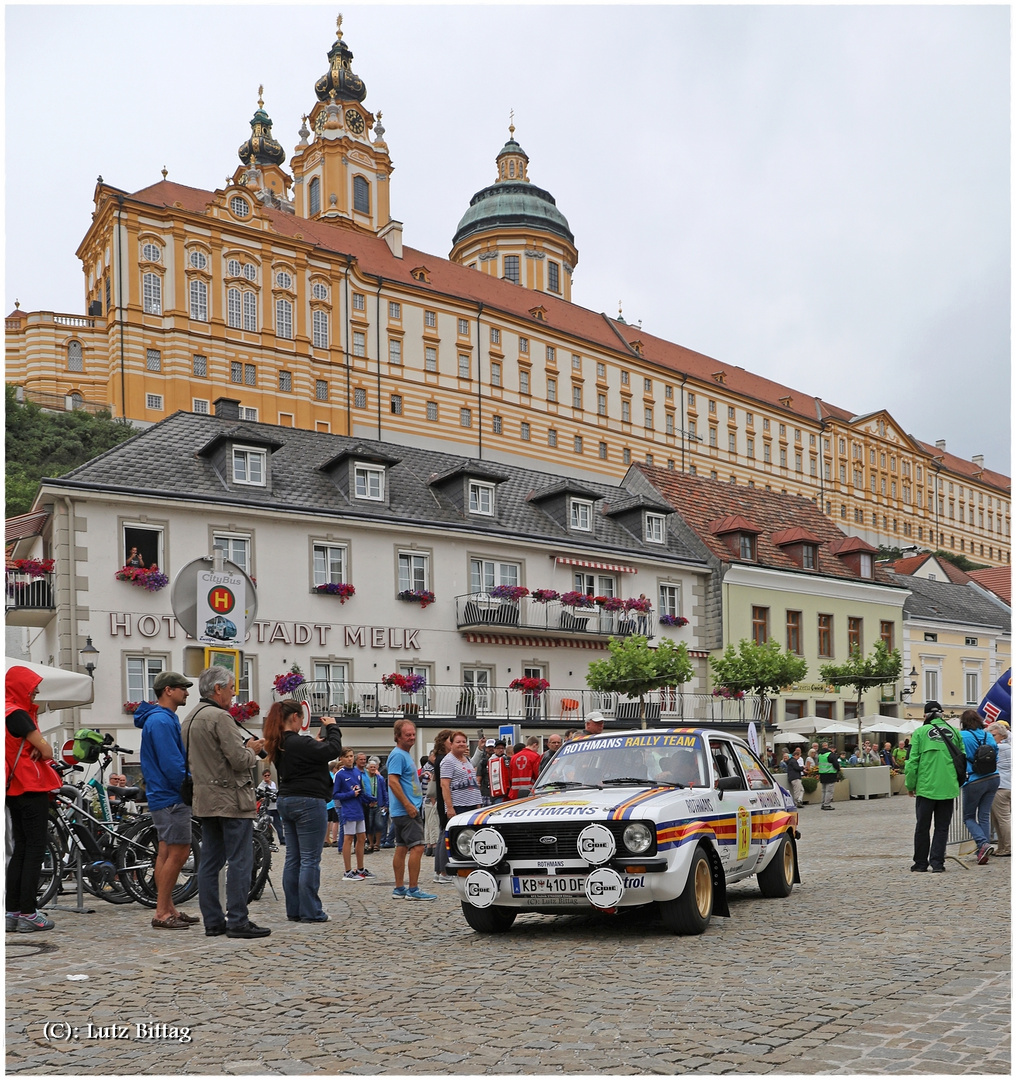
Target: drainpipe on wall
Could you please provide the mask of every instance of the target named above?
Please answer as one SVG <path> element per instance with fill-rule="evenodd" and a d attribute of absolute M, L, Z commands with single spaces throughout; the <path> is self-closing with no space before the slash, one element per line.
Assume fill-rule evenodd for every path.
<path fill-rule="evenodd" d="M 376 298 L 376 327 L 377 361 L 377 436 L 378 441 L 382 441 L 381 404 L 381 349 L 380 326 L 380 296 L 383 285 L 383 278 L 379 277 Z"/>
<path fill-rule="evenodd" d="M 71 656 L 68 662 L 68 668 L 75 663 L 77 656 L 77 638 L 78 634 L 77 619 L 76 590 L 76 564 L 74 554 L 75 546 L 74 542 L 73 505 L 69 496 L 65 495 L 61 497 L 67 511 L 69 566 L 69 578 L 70 592 L 69 599 L 70 641 Z M 79 707 L 75 706 L 73 710 L 73 729 L 77 730 L 79 726 Z M 58 656 L 57 666 L 63 666 L 62 658 Z"/>
<path fill-rule="evenodd" d="M 121 218 L 124 201 L 123 195 L 117 194 L 117 241 L 116 245 L 117 257 L 117 304 L 119 315 L 118 319 L 120 331 L 120 369 L 122 417 L 126 419 L 125 360 L 123 298 L 122 275 L 123 271 Z"/>

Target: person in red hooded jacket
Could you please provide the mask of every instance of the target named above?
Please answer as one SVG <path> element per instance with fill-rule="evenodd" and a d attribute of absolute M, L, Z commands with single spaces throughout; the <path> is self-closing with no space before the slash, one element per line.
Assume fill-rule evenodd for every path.
<path fill-rule="evenodd" d="M 46 845 L 50 792 L 61 787 L 60 777 L 49 763 L 53 758 L 52 748 L 40 732 L 37 720 L 38 707 L 35 702 L 42 677 L 26 667 L 14 666 L 6 672 L 6 807 L 10 813 L 14 845 L 7 871 L 6 898 L 6 931 L 24 933 L 52 929 L 55 923 L 36 910 L 37 889 Z"/>

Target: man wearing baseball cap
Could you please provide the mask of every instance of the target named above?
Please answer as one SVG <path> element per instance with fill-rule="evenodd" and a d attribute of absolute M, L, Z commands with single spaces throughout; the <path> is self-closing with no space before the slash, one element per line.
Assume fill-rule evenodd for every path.
<path fill-rule="evenodd" d="M 586 716 L 584 724 L 584 734 L 589 735 L 598 735 L 603 732 L 605 720 L 602 713 L 598 711 L 593 711 Z"/>
<path fill-rule="evenodd" d="M 200 919 L 177 911 L 171 897 L 181 869 L 191 850 L 191 807 L 182 801 L 181 788 L 188 771 L 177 709 L 187 701 L 189 688 L 194 684 L 179 673 L 165 670 L 156 676 L 153 687 L 158 703 L 143 702 L 134 713 L 135 726 L 142 730 L 140 756 L 149 809 L 159 838 L 159 847 L 154 872 L 157 894 L 157 904 L 152 926 L 157 929 L 187 929 Z"/>

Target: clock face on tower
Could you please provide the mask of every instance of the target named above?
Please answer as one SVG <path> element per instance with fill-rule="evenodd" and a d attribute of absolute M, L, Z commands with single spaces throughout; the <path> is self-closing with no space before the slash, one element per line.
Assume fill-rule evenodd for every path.
<path fill-rule="evenodd" d="M 355 134 L 361 134 L 364 130 L 364 122 L 363 118 L 357 111 L 350 109 L 345 114 L 345 119 L 347 127 Z"/>

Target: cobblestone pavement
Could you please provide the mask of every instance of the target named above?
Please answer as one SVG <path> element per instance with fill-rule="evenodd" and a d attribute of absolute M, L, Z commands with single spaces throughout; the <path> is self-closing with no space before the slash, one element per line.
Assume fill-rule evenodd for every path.
<path fill-rule="evenodd" d="M 831 816 L 810 805 L 801 811 L 801 883 L 787 900 L 764 900 L 752 880 L 731 888 L 731 919 L 716 919 L 703 937 L 677 939 L 645 915 L 521 916 L 507 937 L 479 937 L 465 925 L 451 886 L 432 885 L 440 899 L 425 906 L 392 899 L 390 851 L 367 857 L 378 883 L 342 883 L 336 851 L 326 850 L 322 894 L 333 921 L 317 925 L 288 923 L 280 900 L 269 897 L 252 906 L 252 918 L 274 929 L 271 937 L 255 942 L 205 938 L 199 928 L 176 933 L 151 930 L 149 909 L 98 904 L 95 915 L 56 912 L 57 930 L 29 937 L 7 936 L 7 1071 L 44 1074 L 307 1074 L 796 1073 L 1010 1073 L 1010 861 L 949 863 L 946 875 L 909 873 L 914 802 L 906 797 L 840 804 Z M 145 1038 L 137 1023 L 190 1027 L 190 1042 Z M 78 1038 L 65 1040 L 46 1023 L 78 1025 Z M 110 1025 L 123 1025 L 123 1038 L 97 1038 Z"/>

